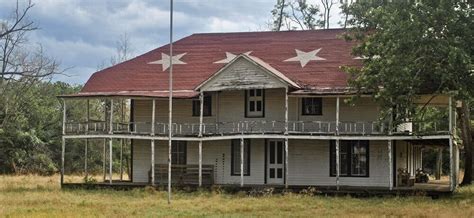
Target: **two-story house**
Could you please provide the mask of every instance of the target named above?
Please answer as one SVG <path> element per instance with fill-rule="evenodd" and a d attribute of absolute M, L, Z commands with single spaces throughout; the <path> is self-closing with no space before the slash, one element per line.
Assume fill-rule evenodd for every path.
<path fill-rule="evenodd" d="M 62 97 L 65 101 L 63 148 L 63 162 L 68 139 L 84 139 L 86 145 L 91 140 L 104 140 L 104 155 L 111 163 L 113 147 L 122 139 L 131 142 L 132 164 L 131 181 L 112 180 L 112 163 L 107 170 L 108 179 L 104 177 L 105 184 L 163 185 L 168 183 L 168 160 L 170 154 L 172 184 L 204 186 L 212 185 L 252 187 L 264 186 L 287 187 L 303 187 L 314 186 L 334 190 L 358 190 L 363 189 L 390 190 L 416 189 L 454 191 L 456 184 L 458 165 L 458 150 L 453 141 L 454 111 L 450 96 L 420 96 L 418 103 L 439 107 L 449 107 L 449 119 L 426 125 L 410 122 L 394 127 L 388 118 L 380 118 L 379 107 L 370 96 L 363 96 L 352 106 L 344 101 L 355 94 L 348 86 L 348 75 L 341 70 L 341 66 L 361 66 L 364 58 L 351 56 L 352 43 L 341 39 L 344 29 L 309 31 L 224 33 L 195 34 L 176 41 L 173 45 L 173 56 L 169 57 L 169 45 L 164 46 L 104 70 L 94 73 L 79 93 Z M 444 147 L 450 154 L 451 173 L 448 181 L 436 185 L 422 184 L 403 184 L 402 171 L 406 170 L 411 181 L 417 169 L 422 167 L 422 150 L 429 146 Z M 101 99 L 107 102 L 102 121 L 70 122 L 66 116 L 67 103 L 78 99 Z M 170 58 L 173 60 L 172 150 L 168 146 L 169 80 Z M 129 108 L 127 121 L 117 119 L 117 108 Z"/>

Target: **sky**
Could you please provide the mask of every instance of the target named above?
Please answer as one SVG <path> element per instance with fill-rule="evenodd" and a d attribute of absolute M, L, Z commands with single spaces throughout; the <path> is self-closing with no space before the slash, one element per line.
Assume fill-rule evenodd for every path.
<path fill-rule="evenodd" d="M 132 50 L 132 55 L 136 56 L 169 43 L 169 0 L 33 0 L 34 6 L 31 10 L 29 16 L 41 29 L 29 34 L 29 42 L 41 44 L 46 54 L 59 61 L 66 75 L 58 75 L 53 79 L 74 84 L 84 84 L 92 73 L 96 72 L 99 66 L 109 62 L 111 57 L 116 54 L 117 41 L 125 34 L 128 36 Z M 277 0 L 174 0 L 174 40 L 196 33 L 213 32 L 230 32 L 263 31 L 268 30 L 268 24 L 271 20 L 271 12 Z M 16 4 L 16 0 L 0 0 L 0 19 L 10 15 Z M 338 5 L 332 8 L 330 27 L 338 27 L 339 12 Z M 310 3 L 320 2 L 316 0 L 309 0 Z"/>

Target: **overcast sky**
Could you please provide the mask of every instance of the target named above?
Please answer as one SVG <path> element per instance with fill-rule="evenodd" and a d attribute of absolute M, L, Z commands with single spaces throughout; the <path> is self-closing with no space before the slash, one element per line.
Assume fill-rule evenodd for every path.
<path fill-rule="evenodd" d="M 65 72 L 70 76 L 58 76 L 54 79 L 72 83 L 81 84 L 85 83 L 91 74 L 95 72 L 100 64 L 108 61 L 116 52 L 116 43 L 120 36 L 126 33 L 129 37 L 134 56 L 141 54 L 165 44 L 169 41 L 169 0 L 32 0 L 35 4 L 30 13 L 30 17 L 41 29 L 29 35 L 30 41 L 41 43 L 47 54 L 59 60 L 63 68 L 70 68 Z M 271 18 L 271 11 L 277 0 L 174 0 L 174 36 L 175 40 L 194 33 L 211 32 L 261 31 L 266 30 Z M 4 18 L 10 14 L 14 8 L 16 0 L 0 0 L 0 18 Z M 332 13 L 331 27 L 338 27 L 339 11 L 336 4 Z M 308 2 L 320 2 L 314 0 Z"/>

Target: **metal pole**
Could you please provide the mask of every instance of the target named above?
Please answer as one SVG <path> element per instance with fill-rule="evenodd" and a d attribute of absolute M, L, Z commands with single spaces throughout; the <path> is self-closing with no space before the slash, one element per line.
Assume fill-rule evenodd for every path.
<path fill-rule="evenodd" d="M 104 137 L 103 142 L 103 180 L 105 183 L 106 179 L 106 140 Z"/>
<path fill-rule="evenodd" d="M 339 152 L 340 148 L 340 142 L 339 138 L 337 138 L 335 144 L 336 142 L 336 189 L 339 190 L 340 188 L 340 156 Z M 337 97 L 336 100 L 336 136 L 340 135 L 339 134 L 339 121 L 340 101 L 340 97 Z"/>
<path fill-rule="evenodd" d="M 392 140 L 388 140 L 388 151 L 389 169 L 389 190 L 393 190 L 393 181 L 392 174 L 393 176 L 392 153 Z M 389 125 L 390 127 L 388 131 L 389 135 L 392 135 L 392 128 L 391 128 L 393 124 L 393 110 L 391 107 L 390 112 Z"/>
<path fill-rule="evenodd" d="M 285 172 L 285 176 L 284 180 L 285 188 L 288 189 L 288 168 L 289 170 L 288 163 L 288 136 L 287 138 L 288 134 L 288 87 L 286 87 L 285 90 L 285 142 L 284 140 L 285 146 L 285 166 L 284 168 Z"/>
<path fill-rule="evenodd" d="M 169 146 L 168 153 L 168 204 L 170 204 L 171 198 L 171 160 L 172 140 L 172 100 L 173 92 L 172 94 L 173 86 L 173 76 L 172 78 L 173 64 L 172 60 L 173 58 L 173 50 L 172 52 L 173 46 L 173 0 L 170 0 L 170 49 L 169 54 L 170 52 L 169 59 L 170 63 L 169 78 L 169 127 L 168 148 Z"/>
<path fill-rule="evenodd" d="M 201 90 L 199 98 L 200 100 L 200 117 L 199 134 L 199 138 L 202 138 L 203 124 L 203 108 L 204 96 L 202 91 Z M 201 139 L 199 142 L 199 187 L 202 187 L 202 143 L 203 143 Z"/>
<path fill-rule="evenodd" d="M 120 181 L 123 181 L 123 152 L 124 140 L 122 137 L 120 144 Z M 125 100 L 121 99 L 121 122 L 123 125 L 124 121 L 124 116 L 125 118 L 124 111 L 124 101 Z"/>

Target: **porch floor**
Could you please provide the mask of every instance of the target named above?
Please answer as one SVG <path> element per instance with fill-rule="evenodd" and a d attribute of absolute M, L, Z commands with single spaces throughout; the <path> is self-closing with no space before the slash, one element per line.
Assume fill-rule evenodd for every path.
<path fill-rule="evenodd" d="M 417 183 L 413 186 L 409 187 L 394 187 L 392 191 L 385 187 L 368 186 L 364 187 L 354 186 L 346 186 L 340 185 L 338 191 L 336 186 L 289 186 L 289 189 L 294 192 L 298 192 L 309 187 L 314 187 L 320 194 L 349 194 L 366 196 L 381 195 L 405 195 L 424 194 L 428 196 L 435 196 L 451 194 L 448 181 L 431 181 L 427 183 Z M 61 187 L 74 189 L 78 188 L 89 189 L 98 189 L 109 188 L 123 190 L 138 188 L 149 186 L 149 183 L 142 183 L 126 181 L 115 181 L 111 184 L 107 182 L 89 183 L 91 184 L 81 183 L 66 183 Z M 286 188 L 282 185 L 256 185 L 248 184 L 243 187 L 236 185 L 224 185 L 204 186 L 205 188 L 220 187 L 233 191 L 249 191 L 255 189 L 274 188 L 276 192 L 281 192 Z M 174 185 L 172 186 L 179 189 L 186 188 L 193 190 L 199 187 L 196 185 L 188 185 L 182 186 Z"/>

